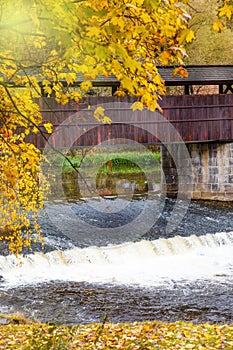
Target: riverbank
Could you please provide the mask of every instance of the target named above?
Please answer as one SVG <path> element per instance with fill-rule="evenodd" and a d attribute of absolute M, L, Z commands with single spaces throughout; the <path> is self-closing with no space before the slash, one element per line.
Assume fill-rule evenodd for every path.
<path fill-rule="evenodd" d="M 85 197 L 98 196 L 106 196 L 127 195 L 130 193 L 137 195 L 148 191 L 159 191 L 161 183 L 161 174 L 160 153 L 156 147 L 149 151 L 145 147 L 141 148 L 137 147 L 131 148 L 118 147 L 108 149 L 104 148 L 91 150 L 85 149 L 76 149 L 69 152 L 65 156 L 48 152 L 47 157 L 50 162 L 44 164 L 44 172 L 46 175 L 50 174 L 49 180 L 51 193 L 47 195 L 49 200 L 56 197 L 63 198 L 64 196 L 68 199 L 79 199 Z"/>
<path fill-rule="evenodd" d="M 221 325 L 199 324 L 185 323 L 179 321 L 175 323 L 163 323 L 154 321 L 154 322 L 129 323 L 109 324 L 111 323 L 92 324 L 68 327 L 64 325 L 60 326 L 33 323 L 24 325 L 8 325 L 0 326 L 0 349 L 28 349 L 32 350 L 37 349 L 49 350 L 67 349 L 135 349 L 167 349 L 171 350 L 176 349 L 214 349 L 233 349 L 233 325 Z"/>
<path fill-rule="evenodd" d="M 82 167 L 82 171 L 85 169 L 91 170 L 91 168 L 99 169 L 100 173 L 113 173 L 117 174 L 122 173 L 126 174 L 145 171 L 160 170 L 161 155 L 157 146 L 148 149 L 145 147 L 141 146 L 139 147 L 126 147 L 110 148 L 74 149 L 69 152 L 64 152 L 64 155 L 48 151 L 46 154 L 52 168 L 54 174 L 61 171 L 61 167 L 63 173 L 70 173 L 77 171 Z M 44 164 L 44 166 L 48 166 L 48 164 Z"/>

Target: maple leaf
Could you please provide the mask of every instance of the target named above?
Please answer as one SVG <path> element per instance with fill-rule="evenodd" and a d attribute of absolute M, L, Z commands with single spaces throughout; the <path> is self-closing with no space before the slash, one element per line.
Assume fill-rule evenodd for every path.
<path fill-rule="evenodd" d="M 223 17 L 224 16 L 229 20 L 230 20 L 233 14 L 233 5 L 226 5 L 228 4 L 225 5 L 219 9 L 219 17 Z"/>
<path fill-rule="evenodd" d="M 47 132 L 47 133 L 51 134 L 53 130 L 53 125 L 50 123 L 44 123 L 43 125 Z"/>
<path fill-rule="evenodd" d="M 131 108 L 133 111 L 138 110 L 143 110 L 144 107 L 142 102 L 137 101 L 135 102 L 131 105 Z"/>
<path fill-rule="evenodd" d="M 180 77 L 188 77 L 188 73 L 186 69 L 182 67 L 178 67 L 174 69 L 173 72 L 173 76 L 176 77 L 178 75 L 180 75 Z"/>
<path fill-rule="evenodd" d="M 224 27 L 224 26 L 220 20 L 219 19 L 217 20 L 213 23 L 213 30 L 219 33 L 221 33 L 223 31 Z"/>
<path fill-rule="evenodd" d="M 195 38 L 195 35 L 193 31 L 191 30 L 187 30 L 186 38 L 185 39 L 187 43 L 191 43 Z"/>

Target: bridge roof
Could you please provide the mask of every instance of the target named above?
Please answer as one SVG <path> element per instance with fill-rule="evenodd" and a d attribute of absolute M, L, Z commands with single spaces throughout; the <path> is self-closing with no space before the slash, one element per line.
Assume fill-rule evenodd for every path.
<path fill-rule="evenodd" d="M 189 85 L 210 85 L 229 84 L 233 84 L 233 65 L 200 65 L 198 66 L 196 65 L 184 66 L 188 73 L 188 78 L 181 78 L 179 75 L 175 77 L 173 75 L 173 71 L 174 67 L 160 67 L 159 72 L 164 80 L 166 85 L 170 86 Z"/>
<path fill-rule="evenodd" d="M 165 81 L 165 85 L 170 86 L 195 85 L 212 85 L 229 84 L 233 84 L 233 65 L 189 65 L 191 66 L 184 66 L 188 73 L 188 78 L 178 76 L 174 77 L 173 74 L 174 67 L 158 67 L 159 72 L 164 80 Z M 114 75 L 107 76 L 109 77 L 98 75 L 95 80 L 92 80 L 93 86 L 119 86 L 119 82 Z M 77 76 L 76 84 L 78 85 L 86 79 L 79 73 Z"/>

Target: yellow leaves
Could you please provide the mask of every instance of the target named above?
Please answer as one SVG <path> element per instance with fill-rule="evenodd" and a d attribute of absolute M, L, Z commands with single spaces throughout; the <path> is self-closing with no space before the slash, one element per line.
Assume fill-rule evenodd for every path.
<path fill-rule="evenodd" d="M 66 81 L 68 85 L 73 84 L 76 79 L 76 74 L 71 72 L 69 73 L 67 73 L 66 76 Z"/>
<path fill-rule="evenodd" d="M 48 85 L 46 87 L 45 85 L 43 89 L 44 93 L 46 93 L 49 97 L 51 95 L 53 91 L 51 87 Z"/>
<path fill-rule="evenodd" d="M 110 21 L 110 23 L 114 25 L 115 26 L 121 27 L 119 28 L 122 30 L 123 30 L 125 25 L 125 21 L 124 18 L 115 16 L 116 17 L 112 17 Z"/>
<path fill-rule="evenodd" d="M 39 132 L 39 128 L 34 126 L 32 129 L 32 132 L 36 134 Z"/>
<path fill-rule="evenodd" d="M 134 92 L 134 88 L 135 82 L 131 79 L 128 77 L 126 76 L 122 79 L 121 84 L 124 89 L 127 89 L 132 95 Z"/>
<path fill-rule="evenodd" d="M 145 0 L 136 0 L 135 2 L 138 7 L 141 7 L 143 5 L 144 1 Z"/>
<path fill-rule="evenodd" d="M 89 81 L 85 81 L 81 83 L 80 86 L 81 90 L 86 92 L 92 87 L 92 83 Z"/>
<path fill-rule="evenodd" d="M 103 116 L 104 118 L 104 111 L 105 111 L 103 107 L 100 106 L 96 108 L 94 112 L 94 116 L 96 120 L 97 119 L 99 122 Z"/>
<path fill-rule="evenodd" d="M 100 28 L 96 26 L 94 26 L 87 29 L 87 36 L 93 38 L 93 37 L 97 37 L 101 32 Z"/>
<path fill-rule="evenodd" d="M 63 93 L 57 92 L 56 93 L 56 98 L 55 98 L 57 102 L 63 104 L 61 105 L 66 105 L 64 104 L 68 103 L 69 99 L 67 95 Z"/>
<path fill-rule="evenodd" d="M 158 108 L 159 109 L 160 109 L 157 102 L 157 96 L 154 96 L 149 93 L 150 92 L 145 92 L 142 97 L 141 99 L 141 103 L 142 102 L 144 106 L 147 106 L 149 110 L 153 111 Z"/>
<path fill-rule="evenodd" d="M 92 350 L 101 349 L 156 349 L 176 350 L 195 349 L 199 350 L 204 349 L 232 349 L 232 325 L 205 325 L 201 324 L 197 325 L 183 322 L 169 323 L 156 322 L 155 326 L 153 322 L 140 322 L 116 324 L 107 323 L 80 325 L 72 327 L 68 327 L 63 325 L 58 326 L 46 324 L 32 323 L 24 317 L 15 315 L 5 316 L 0 314 L 0 317 L 19 321 L 17 325 L 11 324 L 3 327 L 0 336 L 0 343 L 5 349 L 16 348 L 22 343 L 28 349 L 34 348 L 35 342 L 42 348 L 49 348 L 55 344 L 57 348 L 72 349 L 88 349 Z"/>
<path fill-rule="evenodd" d="M 94 1 L 81 1 L 67 2 L 65 7 L 62 1 L 54 2 L 49 1 L 46 6 L 41 2 L 37 3 L 33 13 L 36 28 L 40 20 L 41 37 L 36 37 L 37 54 L 42 48 L 41 57 L 47 49 L 49 59 L 43 65 L 43 77 L 54 84 L 45 83 L 43 90 L 47 95 L 51 95 L 54 90 L 56 91 L 56 100 L 65 105 L 70 97 L 78 101 L 80 96 L 72 96 L 54 83 L 63 78 L 69 86 L 73 84 L 76 78 L 72 72 L 83 74 L 86 80 L 93 80 L 102 69 L 107 75 L 115 74 L 123 87 L 117 91 L 117 95 L 124 95 L 126 92 L 134 96 L 139 96 L 142 91 L 141 85 L 146 86 L 147 92 L 153 95 L 161 93 L 163 82 L 147 84 L 145 85 L 146 77 L 154 77 L 153 71 L 149 76 L 142 66 L 145 63 L 152 63 L 173 64 L 182 63 L 182 56 L 177 42 L 183 34 L 183 39 L 180 43 L 190 43 L 194 38 L 193 32 L 187 28 L 187 19 L 179 3 L 175 1 L 129 0 L 117 4 L 113 1 L 101 0 Z M 86 81 L 81 84 L 81 91 L 87 92 L 92 85 Z M 43 13 L 47 20 L 45 26 L 38 13 Z M 45 48 L 48 40 L 51 46 Z M 65 11 L 66 6 L 70 11 Z"/>
<path fill-rule="evenodd" d="M 231 20 L 231 18 L 233 14 L 233 5 L 229 5 L 225 4 L 224 6 L 219 9 L 219 13 L 218 15 L 221 19 L 221 17 L 225 17 L 229 20 Z"/>
<path fill-rule="evenodd" d="M 196 348 L 196 345 L 194 344 L 186 344 L 184 349 L 192 349 Z"/>
<path fill-rule="evenodd" d="M 110 21 L 110 23 L 111 23 L 116 26 L 118 25 L 118 18 L 116 17 L 112 17 Z"/>
<path fill-rule="evenodd" d="M 118 79 L 121 79 L 122 75 L 121 73 L 122 71 L 122 66 L 120 62 L 116 59 L 113 59 L 112 62 L 112 68 L 113 74 L 117 76 Z"/>
<path fill-rule="evenodd" d="M 83 62 L 85 66 L 86 65 L 88 68 L 87 72 L 90 73 L 91 73 L 89 67 L 92 67 L 92 70 L 96 70 L 94 68 L 96 64 L 96 60 L 92 52 L 92 55 L 88 55 L 84 58 Z"/>
<path fill-rule="evenodd" d="M 141 17 L 142 21 L 146 24 L 150 22 L 152 22 L 152 18 L 145 12 L 144 12 Z"/>
<path fill-rule="evenodd" d="M 137 101 L 133 103 L 130 108 L 134 111 L 137 110 L 143 110 L 144 107 L 142 103 L 143 102 Z"/>
<path fill-rule="evenodd" d="M 82 96 L 79 92 L 73 91 L 72 93 L 71 91 L 70 98 L 76 101 L 77 103 L 82 97 Z"/>
<path fill-rule="evenodd" d="M 65 104 L 71 99 L 78 101 L 93 86 L 89 80 L 95 79 L 98 74 L 110 75 L 114 74 L 120 82 L 120 86 L 115 95 L 120 96 L 127 94 L 137 97 L 138 101 L 132 105 L 132 110 L 141 110 L 145 107 L 155 111 L 157 107 L 158 96 L 164 93 L 164 83 L 158 74 L 155 63 L 182 65 L 183 44 L 190 43 L 194 38 L 194 34 L 187 26 L 187 17 L 178 1 L 129 0 L 125 1 L 100 0 L 74 1 L 64 0 L 50 1 L 17 1 L 13 2 L 4 0 L 4 5 L 7 11 L 2 11 L 2 24 L 8 26 L 6 31 L 2 30 L 1 41 L 2 49 L 0 67 L 0 78 L 5 85 L 10 84 L 12 98 L 6 95 L 6 91 L 0 85 L 0 108 L 5 114 L 2 118 L 7 127 L 0 142 L 0 151 L 9 153 L 9 159 L 0 158 L 0 167 L 7 169 L 2 182 L 0 177 L 0 205 L 4 199 L 8 204 L 8 212 L 17 213 L 20 224 L 15 226 L 15 237 L 19 238 L 11 247 L 17 251 L 22 248 L 22 237 L 18 234 L 27 216 L 26 211 L 35 210 L 41 205 L 42 194 L 38 185 L 38 166 L 41 161 L 38 152 L 23 141 L 30 130 L 36 134 L 42 121 L 38 106 L 31 99 L 41 90 L 51 97 L 54 93 L 57 102 Z M 94 112 L 94 118 L 104 123 L 111 123 L 110 118 L 106 116 L 103 107 L 98 107 Z M 75 82 L 76 76 L 82 74 L 85 80 L 81 83 L 79 91 L 72 91 L 71 87 Z M 220 17 L 231 18 L 229 3 L 220 11 Z M 36 67 L 35 79 L 27 74 L 31 67 Z M 49 134 L 53 131 L 50 123 L 45 123 L 44 127 Z M 17 135 L 8 133 L 19 127 L 23 130 Z M 19 94 L 11 85 L 19 85 L 23 87 Z M 180 70 L 176 73 L 185 76 L 185 71 Z M 214 26 L 220 31 L 220 23 Z M 20 207 L 25 209 L 21 216 Z M 11 187 L 11 193 L 6 192 Z M 12 179 L 7 170 L 12 174 Z"/>
<path fill-rule="evenodd" d="M 233 6 L 232 1 L 228 0 L 224 0 L 223 2 L 224 3 L 220 5 L 218 9 L 218 18 L 213 24 L 213 30 L 219 33 L 221 33 L 224 29 L 226 25 L 226 23 L 231 21 L 233 14 Z"/>
<path fill-rule="evenodd" d="M 191 43 L 195 38 L 195 35 L 193 31 L 192 30 L 188 30 L 188 32 L 186 36 L 186 41 L 187 43 Z"/>
<path fill-rule="evenodd" d="M 125 91 L 120 87 L 114 94 L 114 95 L 119 97 L 124 96 L 126 95 Z"/>
<path fill-rule="evenodd" d="M 94 118 L 100 122 L 101 122 L 105 124 L 111 124 L 111 119 L 105 115 L 105 109 L 101 106 L 100 106 L 96 108 L 94 112 Z"/>
<path fill-rule="evenodd" d="M 110 42 L 109 48 L 110 52 L 117 57 L 117 56 L 124 60 L 126 57 L 127 59 L 128 54 L 126 49 L 123 44 L 122 46 L 120 43 L 116 43 L 112 42 L 111 44 Z"/>
<path fill-rule="evenodd" d="M 103 124 L 111 124 L 112 121 L 111 118 L 107 117 L 109 116 L 104 116 L 101 121 Z"/>
<path fill-rule="evenodd" d="M 97 61 L 101 60 L 103 62 L 108 61 L 110 57 L 109 51 L 107 47 L 104 47 L 100 45 L 98 45 L 97 47 L 96 45 L 95 52 L 95 57 Z"/>
<path fill-rule="evenodd" d="M 171 52 L 167 51 L 163 51 L 160 56 L 160 61 L 162 64 L 163 65 L 168 65 L 169 61 L 170 60 L 172 55 L 171 56 Z"/>
<path fill-rule="evenodd" d="M 49 80 L 45 79 L 42 80 L 43 89 L 46 94 L 51 95 L 52 92 L 51 83 Z"/>
<path fill-rule="evenodd" d="M 31 144 L 25 143 L 25 138 L 29 133 L 34 123 L 33 131 L 41 124 L 41 114 L 38 112 L 39 106 L 32 101 L 29 88 L 21 92 L 16 89 L 11 89 L 8 95 L 7 90 L 2 90 L 0 96 L 1 124 L 5 126 L 1 128 L 2 136 L 0 139 L 0 152 L 5 155 L 0 158 L 0 166 L 1 170 L 0 185 L 1 189 L 0 198 L 0 219 L 3 230 L 0 230 L 1 239 L 8 241 L 10 251 L 17 255 L 29 241 L 23 237 L 22 232 L 27 233 L 31 232 L 33 225 L 32 226 L 28 217 L 30 211 L 38 212 L 42 205 L 42 194 L 38 179 L 40 159 L 40 151 Z M 16 128 L 18 133 L 13 133 Z M 39 233 L 39 229 L 34 230 Z"/>
<path fill-rule="evenodd" d="M 51 56 L 57 56 L 58 54 L 58 53 L 54 48 L 50 53 Z"/>
<path fill-rule="evenodd" d="M 183 32 L 181 37 L 183 41 L 187 41 L 185 42 L 190 43 L 195 39 L 195 35 L 193 31 L 194 30 L 189 29 L 185 29 Z"/>
<path fill-rule="evenodd" d="M 37 49 L 41 49 L 45 47 L 46 46 L 46 42 L 44 41 L 40 41 L 36 40 L 32 43 L 34 44 L 34 48 Z"/>
<path fill-rule="evenodd" d="M 213 30 L 219 33 L 221 33 L 223 31 L 224 27 L 224 26 L 220 20 L 219 19 L 217 20 L 213 23 Z"/>
<path fill-rule="evenodd" d="M 50 123 L 44 123 L 43 125 L 45 129 L 47 132 L 47 133 L 51 134 L 53 130 L 53 125 Z"/>

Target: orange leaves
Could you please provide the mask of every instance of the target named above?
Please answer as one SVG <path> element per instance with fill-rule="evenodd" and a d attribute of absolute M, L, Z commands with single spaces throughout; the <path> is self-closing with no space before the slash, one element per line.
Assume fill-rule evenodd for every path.
<path fill-rule="evenodd" d="M 101 349 L 132 349 L 136 350 L 145 349 L 167 349 L 171 350 L 198 349 L 232 349 L 233 344 L 232 337 L 233 329 L 231 325 L 224 325 L 196 324 L 181 322 L 172 323 L 152 322 L 141 322 L 114 324 L 91 324 L 68 327 L 63 325 L 60 326 L 36 323 L 32 323 L 23 316 L 15 315 L 5 316 L 0 314 L 0 316 L 9 320 L 18 320 L 18 325 L 12 324 L 6 325 L 1 327 L 0 338 L 0 345 L 7 349 L 16 349 L 21 344 L 23 349 L 33 349 L 35 345 L 43 349 L 88 349 L 92 350 Z"/>
<path fill-rule="evenodd" d="M 5 132 L 3 128 L 1 131 L 0 129 L 0 136 L 1 136 L 6 139 L 7 139 L 13 136 L 13 131 L 11 130 L 6 130 Z"/>
<path fill-rule="evenodd" d="M 160 61 L 163 65 L 167 65 L 169 64 L 169 60 L 170 60 L 172 55 L 171 51 L 163 51 L 160 56 Z"/>
<path fill-rule="evenodd" d="M 174 69 L 173 72 L 173 76 L 176 77 L 178 75 L 180 75 L 180 77 L 188 77 L 188 73 L 186 69 L 185 71 L 185 68 L 181 67 L 178 67 Z"/>

